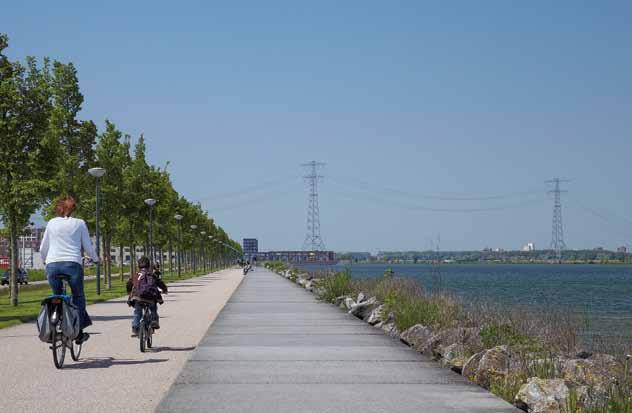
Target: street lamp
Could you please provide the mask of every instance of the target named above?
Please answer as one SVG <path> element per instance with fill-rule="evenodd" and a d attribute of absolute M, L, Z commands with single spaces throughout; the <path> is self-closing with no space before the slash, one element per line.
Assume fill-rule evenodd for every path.
<path fill-rule="evenodd" d="M 155 256 L 153 242 L 153 206 L 157 203 L 157 199 L 149 198 L 144 200 L 144 203 L 149 206 L 149 240 L 150 258 L 150 262 L 155 265 Z"/>
<path fill-rule="evenodd" d="M 178 254 L 177 258 L 178 272 L 178 276 L 180 279 L 181 275 L 181 258 L 182 238 L 182 230 L 181 230 L 183 215 L 179 214 L 175 214 L 174 217 L 178 223 Z"/>
<path fill-rule="evenodd" d="M 99 183 L 99 179 L 105 175 L 106 171 L 105 168 L 95 167 L 89 169 L 88 173 L 95 178 L 96 182 L 96 196 L 95 219 L 95 227 L 96 249 L 96 254 L 99 259 L 96 264 L 96 291 L 97 295 L 100 295 L 100 250 L 99 227 L 99 192 L 100 187 Z"/>

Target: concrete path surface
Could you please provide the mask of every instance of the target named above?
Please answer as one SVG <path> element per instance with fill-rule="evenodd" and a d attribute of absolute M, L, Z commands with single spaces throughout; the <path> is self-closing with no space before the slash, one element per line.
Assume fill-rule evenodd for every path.
<path fill-rule="evenodd" d="M 31 323 L 0 330 L 0 412 L 149 412 L 153 411 L 193 352 L 210 325 L 243 278 L 241 269 L 231 269 L 169 284 L 170 293 L 165 298 L 165 304 L 159 307 L 161 328 L 154 336 L 154 347 L 151 352 L 140 353 L 138 339 L 130 337 L 132 309 L 127 306 L 123 298 L 89 306 L 88 310 L 93 320 L 93 325 L 86 330 L 92 335 L 84 347 L 80 362 L 73 362 L 68 351 L 63 371 L 55 369 L 48 345 L 37 340 L 35 324 Z"/>
<path fill-rule="evenodd" d="M 273 412 L 277 413 L 314 412 L 430 412 L 506 413 L 519 411 L 507 403 L 416 352 L 365 323 L 329 304 L 318 302 L 312 294 L 283 278 L 259 267 L 247 276 L 219 315 L 158 408 L 158 412 Z"/>

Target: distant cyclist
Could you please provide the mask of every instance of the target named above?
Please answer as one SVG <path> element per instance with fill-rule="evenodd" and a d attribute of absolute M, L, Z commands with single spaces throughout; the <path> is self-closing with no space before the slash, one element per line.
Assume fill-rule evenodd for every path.
<path fill-rule="evenodd" d="M 78 308 L 80 317 L 80 332 L 76 339 L 77 344 L 85 342 L 90 336 L 82 330 L 93 324 L 86 310 L 86 303 L 84 291 L 84 275 L 82 263 L 82 251 L 95 262 L 100 261 L 94 250 L 86 224 L 82 219 L 78 219 L 71 216 L 77 207 L 74 197 L 68 196 L 57 201 L 55 208 L 57 217 L 50 220 L 47 224 L 40 247 L 40 252 L 42 259 L 46 264 L 45 268 L 48 281 L 55 295 L 61 295 L 63 291 L 63 282 L 55 277 L 59 275 L 65 275 L 69 277 L 68 283 L 72 292 L 72 302 Z"/>

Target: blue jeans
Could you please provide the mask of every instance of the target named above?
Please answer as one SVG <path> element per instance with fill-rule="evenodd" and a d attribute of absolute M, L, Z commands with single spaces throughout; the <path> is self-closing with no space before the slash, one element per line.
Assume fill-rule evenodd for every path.
<path fill-rule="evenodd" d="M 82 329 L 91 325 L 92 322 L 86 310 L 86 304 L 83 285 L 84 277 L 83 267 L 79 263 L 67 261 L 68 262 L 56 262 L 47 264 L 45 269 L 47 276 L 48 282 L 52 289 L 54 294 L 59 295 L 63 294 L 63 284 L 61 280 L 55 279 L 56 275 L 68 275 L 68 283 L 72 292 L 72 303 L 79 309 L 80 323 L 80 328 Z"/>
<path fill-rule="evenodd" d="M 132 322 L 132 328 L 139 328 L 140 324 L 140 321 L 142 317 L 142 306 L 140 301 L 136 300 L 134 303 L 134 312 Z M 157 303 L 152 303 L 154 304 L 149 304 L 149 308 L 150 314 L 152 320 L 158 320 Z"/>

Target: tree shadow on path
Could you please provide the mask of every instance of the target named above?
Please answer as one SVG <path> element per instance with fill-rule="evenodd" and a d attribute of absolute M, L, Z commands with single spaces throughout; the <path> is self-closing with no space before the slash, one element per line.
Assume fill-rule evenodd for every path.
<path fill-rule="evenodd" d="M 152 364 L 156 363 L 160 363 L 168 361 L 168 359 L 155 359 L 139 360 L 117 359 L 110 357 L 104 358 L 93 358 L 81 360 L 76 364 L 71 364 L 63 367 L 66 369 L 81 369 L 104 368 L 109 368 L 113 366 L 124 365 Z"/>

